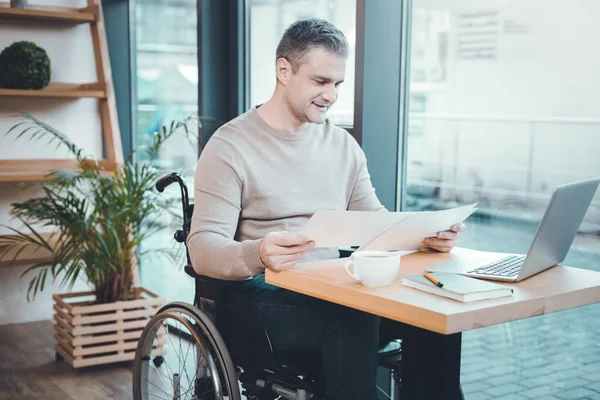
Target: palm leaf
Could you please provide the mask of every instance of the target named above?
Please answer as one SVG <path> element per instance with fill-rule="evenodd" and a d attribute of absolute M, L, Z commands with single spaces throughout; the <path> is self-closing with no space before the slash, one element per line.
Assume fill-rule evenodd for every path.
<path fill-rule="evenodd" d="M 75 157 L 79 167 L 77 171 L 51 171 L 48 181 L 34 183 L 41 192 L 39 196 L 12 204 L 10 215 L 25 226 L 22 230 L 8 227 L 12 234 L 0 237 L 0 260 L 11 254 L 13 264 L 23 248 L 43 248 L 51 253 L 51 260 L 31 265 L 21 276 L 34 274 L 28 284 L 27 299 L 33 298 L 46 287 L 49 279 L 71 289 L 79 278 L 83 277 L 94 287 L 98 301 L 112 301 L 125 298 L 130 289 L 132 257 L 145 239 L 164 229 L 172 222 L 182 218 L 174 209 L 180 200 L 160 197 L 153 189 L 154 183 L 165 173 L 152 164 L 165 142 L 181 132 L 190 141 L 195 135 L 192 125 L 201 126 L 197 120 L 175 121 L 163 127 L 154 137 L 148 151 L 150 162 L 135 161 L 130 152 L 127 162 L 118 169 L 114 175 L 105 176 L 103 168 L 95 159 L 86 156 L 85 152 L 62 133 L 26 112 L 21 112 L 17 115 L 21 118 L 6 134 L 25 139 L 38 141 L 44 139 L 50 144 L 65 148 Z M 156 251 L 157 257 L 170 259 L 185 253 L 181 245 L 177 249 Z M 37 232 L 42 228 L 51 228 L 55 233 L 47 240 Z"/>

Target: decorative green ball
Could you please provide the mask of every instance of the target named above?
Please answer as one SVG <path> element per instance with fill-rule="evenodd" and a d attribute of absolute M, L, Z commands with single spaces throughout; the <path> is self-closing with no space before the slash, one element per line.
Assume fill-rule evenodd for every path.
<path fill-rule="evenodd" d="M 49 84 L 51 73 L 50 60 L 45 50 L 36 45 L 35 43 L 27 41 L 20 41 L 12 44 L 3 50 L 0 54 L 0 87 L 12 89 L 41 89 L 45 87 Z"/>

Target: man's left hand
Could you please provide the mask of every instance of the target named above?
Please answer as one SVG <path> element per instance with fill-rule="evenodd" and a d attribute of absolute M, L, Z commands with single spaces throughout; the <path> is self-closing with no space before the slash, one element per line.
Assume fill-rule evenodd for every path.
<path fill-rule="evenodd" d="M 466 227 L 463 223 L 459 223 L 452 226 L 449 230 L 436 233 L 436 237 L 429 237 L 424 239 L 424 244 L 429 248 L 437 251 L 444 252 L 450 252 L 456 244 L 459 236 L 459 233 L 465 231 Z"/>

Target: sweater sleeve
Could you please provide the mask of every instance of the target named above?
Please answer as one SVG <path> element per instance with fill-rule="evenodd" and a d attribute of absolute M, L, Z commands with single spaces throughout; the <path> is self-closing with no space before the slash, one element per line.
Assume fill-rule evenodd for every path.
<path fill-rule="evenodd" d="M 354 150 L 357 158 L 358 168 L 348 207 L 348 210 L 357 211 L 388 211 L 380 202 L 376 194 L 370 178 L 367 166 L 367 161 L 364 153 L 356 142 Z"/>
<path fill-rule="evenodd" d="M 232 280 L 244 279 L 262 272 L 265 268 L 260 258 L 258 250 L 261 239 L 238 242 L 234 240 L 240 214 L 243 185 L 243 181 L 234 150 L 225 140 L 215 136 L 206 145 L 198 162 L 194 182 L 194 208 L 190 232 L 187 243 L 193 267 L 196 273 L 219 279 Z"/>

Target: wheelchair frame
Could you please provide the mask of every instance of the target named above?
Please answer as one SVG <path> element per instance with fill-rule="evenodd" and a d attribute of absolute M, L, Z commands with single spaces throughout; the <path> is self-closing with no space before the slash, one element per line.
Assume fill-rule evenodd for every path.
<path fill-rule="evenodd" d="M 204 338 L 209 338 L 213 349 L 222 368 L 209 371 L 197 369 L 198 376 L 193 378 L 212 376 L 218 371 L 225 374 L 226 386 L 226 393 L 230 399 L 240 399 L 237 381 L 241 382 L 242 392 L 248 400 L 266 400 L 281 397 L 294 400 L 325 399 L 326 394 L 322 377 L 319 370 L 320 360 L 306 360 L 297 364 L 293 361 L 288 363 L 277 360 L 268 335 L 257 312 L 240 294 L 233 290 L 231 282 L 215 279 L 197 274 L 192 267 L 189 252 L 186 245 L 186 254 L 187 264 L 184 269 L 187 274 L 195 279 L 195 292 L 193 305 L 180 302 L 169 303 L 158 311 L 153 320 L 159 321 L 161 316 L 174 310 L 185 313 L 198 331 L 191 335 L 201 332 Z M 171 173 L 158 180 L 155 187 L 160 192 L 173 183 L 178 183 L 181 193 L 183 216 L 183 226 L 174 233 L 174 240 L 184 244 L 190 231 L 193 205 L 189 203 L 188 190 L 182 178 L 176 173 Z M 398 398 L 398 389 L 400 382 L 401 348 L 397 342 L 391 349 L 387 348 L 380 352 L 380 366 L 390 369 L 390 398 Z M 134 364 L 134 400 L 142 399 L 140 378 L 144 364 L 150 362 L 148 355 L 144 355 L 144 343 L 140 338 Z M 181 400 L 177 386 L 179 378 L 173 378 L 173 400 Z M 142 334 L 142 339 L 151 334 L 153 325 L 149 323 Z M 156 356 L 153 361 L 157 369 L 162 362 L 162 356 Z M 238 328 L 234 331 L 225 327 L 234 322 Z M 215 393 L 214 398 L 223 398 L 224 393 Z M 207 356 L 210 348 L 202 351 Z M 253 346 L 247 345 L 250 337 Z M 191 397 L 198 400 L 202 397 Z M 317 366 L 311 364 L 316 361 Z"/>

